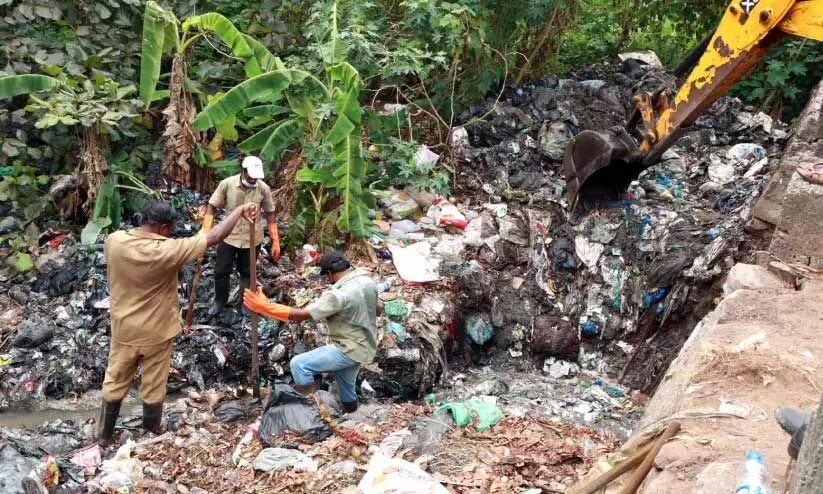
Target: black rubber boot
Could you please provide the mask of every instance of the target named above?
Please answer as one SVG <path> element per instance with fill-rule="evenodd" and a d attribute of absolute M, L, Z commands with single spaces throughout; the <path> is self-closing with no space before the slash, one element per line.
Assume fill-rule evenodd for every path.
<path fill-rule="evenodd" d="M 101 413 L 98 425 L 97 440 L 99 445 L 105 447 L 110 446 L 113 441 L 113 435 L 116 422 L 118 417 L 122 401 L 114 401 L 110 402 L 104 400 L 101 407 Z"/>
<path fill-rule="evenodd" d="M 352 401 L 354 402 L 341 402 L 343 411 L 345 413 L 351 413 L 357 410 L 358 406 L 358 402 L 356 401 Z"/>
<path fill-rule="evenodd" d="M 143 403 L 143 418 L 142 420 L 144 432 L 150 432 L 154 434 L 159 434 L 161 429 L 161 425 L 163 410 L 163 402 L 153 405 Z"/>

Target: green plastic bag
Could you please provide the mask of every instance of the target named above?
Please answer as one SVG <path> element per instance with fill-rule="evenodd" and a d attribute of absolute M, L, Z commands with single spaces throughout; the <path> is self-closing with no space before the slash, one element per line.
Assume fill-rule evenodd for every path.
<path fill-rule="evenodd" d="M 477 424 L 476 428 L 480 432 L 484 431 L 500 422 L 504 417 L 503 412 L 497 404 L 491 403 L 484 403 L 473 400 L 465 402 L 451 402 L 440 405 L 437 409 L 448 409 L 451 413 L 456 424 L 460 427 L 466 427 L 472 420 L 473 416 L 477 416 Z"/>
<path fill-rule="evenodd" d="M 384 310 L 386 317 L 392 320 L 398 321 L 402 321 L 408 313 L 408 309 L 402 300 L 396 299 L 389 302 L 385 305 Z"/>

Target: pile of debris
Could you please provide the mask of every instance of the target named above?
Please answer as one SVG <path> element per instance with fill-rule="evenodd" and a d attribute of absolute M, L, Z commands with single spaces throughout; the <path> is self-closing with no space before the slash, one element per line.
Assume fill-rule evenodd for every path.
<path fill-rule="evenodd" d="M 200 393 L 193 391 L 166 407 L 166 433 L 152 438 L 137 438 L 130 427 L 140 423 L 139 418 L 123 417 L 118 427 L 122 446 L 113 456 L 105 453 L 92 441 L 93 424 L 64 421 L 48 422 L 34 431 L 0 429 L 1 479 L 2 492 L 22 492 L 23 480 L 48 488 L 50 492 L 199 492 L 385 493 L 398 482 L 406 492 L 501 493 L 520 492 L 527 487 L 561 491 L 584 476 L 600 455 L 613 451 L 619 445 L 607 432 L 572 426 L 536 416 L 518 417 L 482 395 L 466 401 L 424 405 L 369 402 L 354 413 L 342 416 L 337 401 L 329 393 L 318 392 L 315 400 L 296 396 L 288 385 L 278 383 L 262 408 L 259 401 L 239 397 L 229 390 Z M 301 428 L 308 422 L 315 423 L 311 431 Z"/>
<path fill-rule="evenodd" d="M 558 369 L 561 360 L 610 361 L 601 371 L 615 375 L 643 341 L 695 316 L 692 306 L 712 297 L 711 287 L 738 255 L 748 214 L 788 136 L 785 126 L 731 98 L 722 98 L 657 164 L 638 179 L 624 198 L 569 223 L 561 162 L 566 143 L 580 129 L 604 129 L 627 121 L 632 92 L 673 83 L 664 72 L 630 59 L 622 64 L 594 66 L 567 79 L 547 78 L 533 85 L 508 88 L 501 97 L 476 104 L 463 115 L 452 139 L 459 157 L 455 198 L 450 200 L 415 190 L 391 190 L 380 193 L 370 245 L 357 244 L 349 254 L 380 283 L 387 316 L 381 319 L 378 361 L 362 370 L 360 388 L 364 395 L 421 397 L 444 379 L 450 367 L 475 364 L 531 369 Z M 106 275 L 102 244 L 82 246 L 69 234 L 57 242 L 44 242 L 36 259 L 37 278 L 11 283 L 1 303 L 6 327 L 0 359 L 0 408 L 23 407 L 44 397 L 64 397 L 99 387 L 104 372 L 108 342 Z M 219 384 L 247 381 L 251 359 L 249 317 L 238 306 L 212 318 L 207 310 L 212 296 L 213 250 L 205 256 L 191 331 L 176 338 L 172 388 L 190 384 L 202 391 Z M 260 326 L 261 381 L 263 386 L 286 376 L 289 358 L 325 341 L 323 324 L 263 321 Z M 308 244 L 296 259 L 273 264 L 262 255 L 258 271 L 269 296 L 291 305 L 305 306 L 326 287 L 313 264 L 317 251 Z M 626 382 L 637 388 L 651 389 L 679 347 L 670 344 L 663 354 L 646 355 Z M 201 198 L 184 191 L 175 197 L 178 207 L 190 213 L 175 234 L 190 235 L 197 229 L 195 209 Z M 188 265 L 181 274 L 181 313 L 185 310 L 194 268 Z M 423 145 L 415 158 L 421 164 L 438 157 Z"/>

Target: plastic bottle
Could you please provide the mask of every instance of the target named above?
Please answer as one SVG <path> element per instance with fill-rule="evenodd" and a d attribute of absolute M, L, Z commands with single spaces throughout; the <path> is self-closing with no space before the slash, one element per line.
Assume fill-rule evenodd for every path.
<path fill-rule="evenodd" d="M 737 494 L 768 494 L 768 486 L 766 478 L 766 472 L 762 455 L 759 451 L 749 451 L 746 455 L 746 459 L 741 468 L 739 473 L 737 486 L 735 492 Z"/>
<path fill-rule="evenodd" d="M 377 284 L 377 287 L 378 293 L 382 293 L 387 292 L 391 289 L 391 284 L 387 282 L 384 281 Z"/>

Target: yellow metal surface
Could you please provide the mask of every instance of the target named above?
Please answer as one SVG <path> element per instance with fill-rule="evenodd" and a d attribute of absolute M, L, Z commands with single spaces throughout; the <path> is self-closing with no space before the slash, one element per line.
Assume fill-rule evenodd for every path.
<path fill-rule="evenodd" d="M 778 28 L 786 33 L 812 39 L 819 41 L 823 41 L 823 0 L 809 0 L 797 2 L 789 13 L 779 25 Z"/>
<path fill-rule="evenodd" d="M 796 3 L 794 0 L 760 0 L 747 15 L 742 4 L 752 5 L 750 0 L 734 0 L 727 9 L 707 49 L 677 94 L 672 105 L 659 116 L 657 127 L 657 138 L 661 140 L 672 132 L 673 128 L 682 124 L 683 115 L 678 118 L 678 107 L 686 103 L 695 106 L 694 98 L 703 98 L 708 97 L 714 86 L 725 82 L 725 78 L 717 79 L 717 72 L 741 57 L 755 56 L 749 52 L 763 41 L 769 33 L 775 29 Z M 735 79 L 739 79 L 744 74 L 735 74 Z"/>

